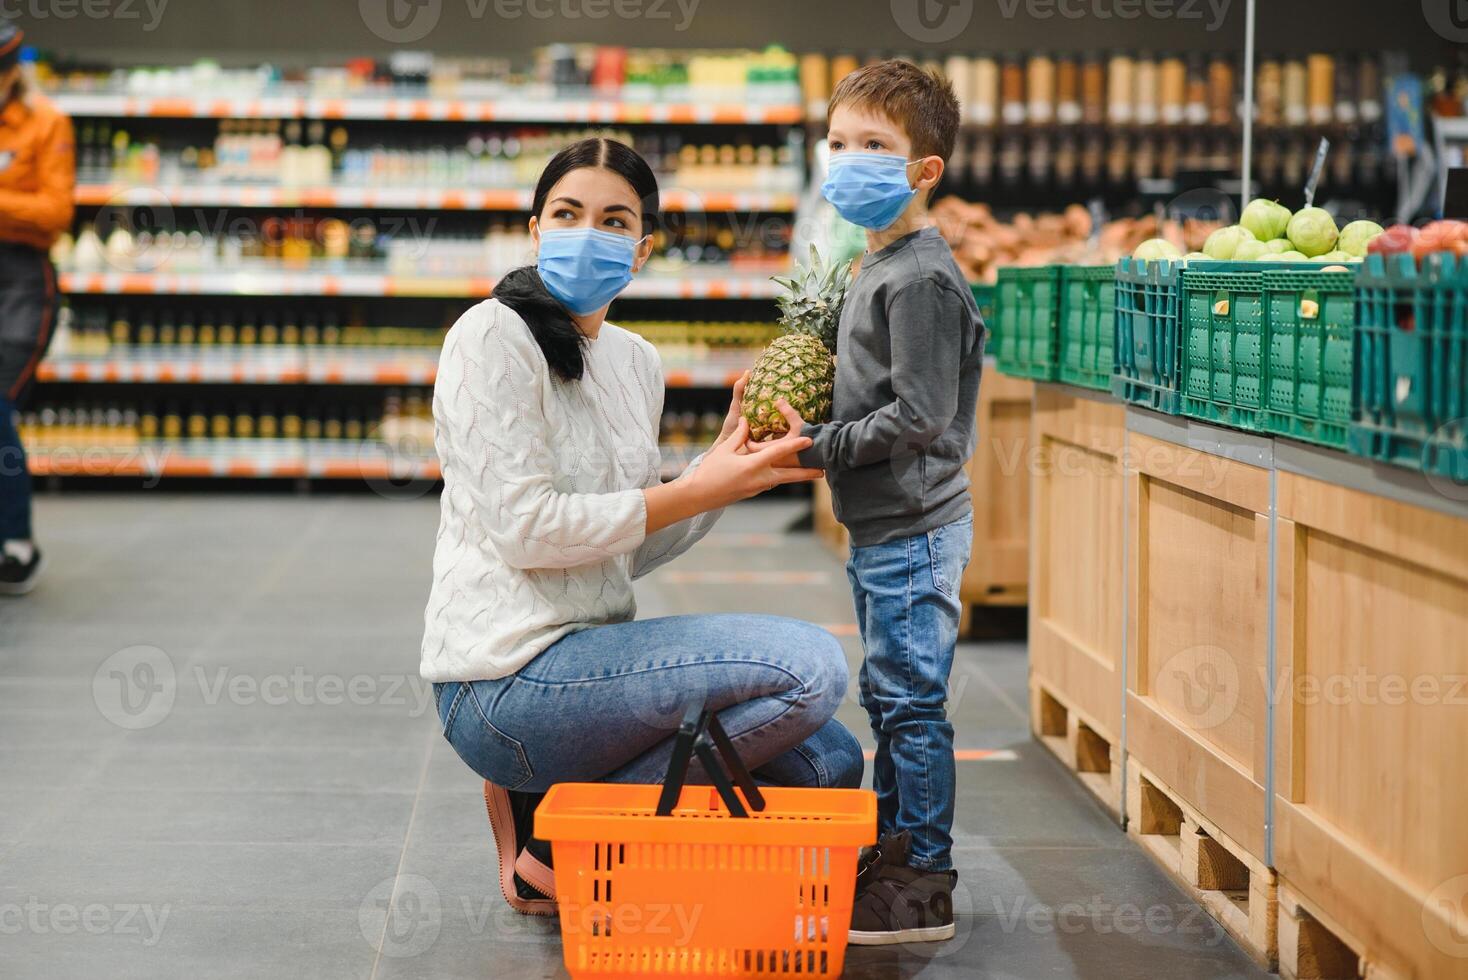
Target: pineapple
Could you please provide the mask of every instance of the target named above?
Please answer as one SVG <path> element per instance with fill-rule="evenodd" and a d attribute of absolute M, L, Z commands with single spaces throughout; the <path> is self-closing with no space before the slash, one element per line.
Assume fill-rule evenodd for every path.
<path fill-rule="evenodd" d="M 760 442 L 786 434 L 789 426 L 775 405 L 781 396 L 808 422 L 819 423 L 830 419 L 835 372 L 834 354 L 841 311 L 851 279 L 850 262 L 824 264 L 816 247 L 811 245 L 809 265 L 798 269 L 794 278 L 773 277 L 787 292 L 777 300 L 781 313 L 780 326 L 784 334 L 769 345 L 758 358 L 744 391 L 743 408 L 754 441 Z"/>

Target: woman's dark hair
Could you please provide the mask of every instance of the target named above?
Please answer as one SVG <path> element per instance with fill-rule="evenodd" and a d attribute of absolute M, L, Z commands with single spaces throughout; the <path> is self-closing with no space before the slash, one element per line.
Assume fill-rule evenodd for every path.
<path fill-rule="evenodd" d="M 515 269 L 502 278 L 493 291 L 494 298 L 511 308 L 525 321 L 552 371 L 563 380 L 579 380 L 583 374 L 585 337 L 581 334 L 570 313 L 545 287 L 535 265 Z M 655 226 L 660 204 L 656 178 L 646 161 L 633 149 L 618 141 L 605 138 L 590 138 L 570 145 L 558 153 L 542 172 L 534 192 L 532 208 L 537 217 L 542 214 L 549 194 L 559 181 L 572 171 L 584 168 L 604 168 L 624 178 L 642 202 L 644 234 L 650 234 Z"/>

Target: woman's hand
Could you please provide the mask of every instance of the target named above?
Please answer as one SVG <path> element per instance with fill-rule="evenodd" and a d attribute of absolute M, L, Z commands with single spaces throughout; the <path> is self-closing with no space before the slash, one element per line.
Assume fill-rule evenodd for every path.
<path fill-rule="evenodd" d="M 812 441 L 796 432 L 769 443 L 759 445 L 757 452 L 749 449 L 749 423 L 741 416 L 729 436 L 705 454 L 698 468 L 677 481 L 644 490 L 647 511 L 646 532 L 650 534 L 701 513 L 722 508 L 760 494 L 781 484 L 808 482 L 823 477 L 824 470 L 800 467 L 795 455 L 812 445 Z"/>
<path fill-rule="evenodd" d="M 790 457 L 813 444 L 812 440 L 801 435 L 806 424 L 802 417 L 783 397 L 776 401 L 775 406 L 787 422 L 787 433 L 778 439 L 771 439 L 764 442 L 747 442 L 746 450 L 750 452 L 765 452 L 774 451 L 783 457 Z M 803 439 L 803 445 L 793 449 L 791 441 L 794 437 Z M 787 465 L 799 465 L 793 462 Z"/>
<path fill-rule="evenodd" d="M 723 443 L 735 432 L 738 422 L 742 416 L 742 400 L 751 372 L 747 370 L 736 380 L 733 386 L 730 406 L 720 432 L 713 444 L 715 448 Z"/>

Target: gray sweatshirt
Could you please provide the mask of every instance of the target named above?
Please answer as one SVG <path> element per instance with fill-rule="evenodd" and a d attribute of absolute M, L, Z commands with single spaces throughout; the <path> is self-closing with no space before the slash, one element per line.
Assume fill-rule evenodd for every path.
<path fill-rule="evenodd" d="M 970 288 L 938 231 L 930 227 L 906 236 L 865 258 L 847 296 L 839 327 L 832 421 L 804 427 L 815 445 L 801 454 L 802 465 L 826 469 L 837 519 L 848 528 L 854 547 L 867 546 L 920 534 L 967 516 L 971 509 L 965 465 L 975 448 L 975 413 L 982 367 L 984 327 Z"/>

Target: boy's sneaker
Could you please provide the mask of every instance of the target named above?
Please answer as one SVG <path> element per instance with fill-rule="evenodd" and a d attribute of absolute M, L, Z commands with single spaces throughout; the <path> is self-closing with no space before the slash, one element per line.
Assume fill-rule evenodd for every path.
<path fill-rule="evenodd" d="M 953 938 L 955 933 L 952 893 L 957 880 L 957 871 L 927 872 L 909 867 L 907 863 L 911 835 L 906 831 L 882 838 L 874 851 L 862 855 L 868 859 L 858 871 L 858 883 L 848 941 L 851 945 L 886 945 L 910 942 L 939 941 Z"/>
<path fill-rule="evenodd" d="M 18 549 L 6 548 L 0 551 L 0 595 L 23 595 L 32 591 L 37 583 L 44 563 L 42 554 L 39 548 L 31 546 L 27 557 L 23 561 Z"/>

